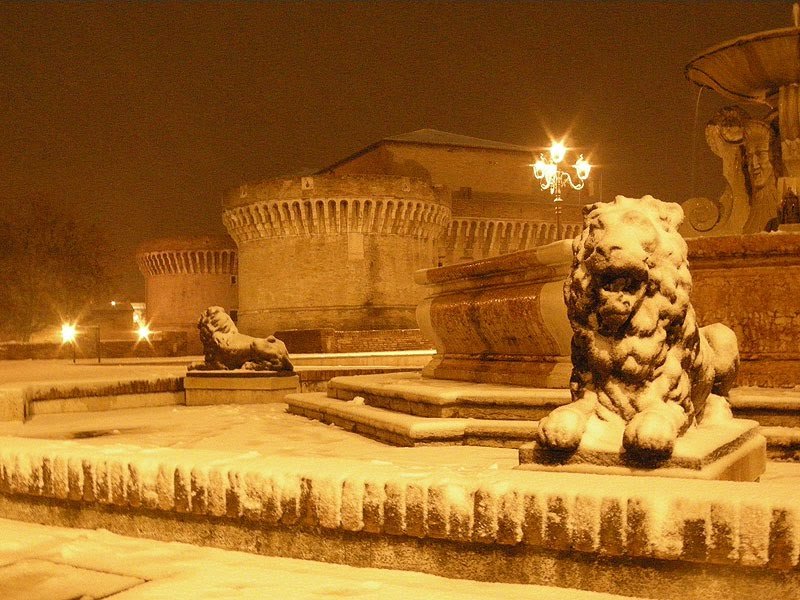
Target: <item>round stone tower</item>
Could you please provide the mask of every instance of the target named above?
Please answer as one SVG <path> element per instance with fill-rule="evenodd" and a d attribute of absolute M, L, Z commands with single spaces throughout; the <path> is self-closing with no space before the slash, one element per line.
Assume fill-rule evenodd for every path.
<path fill-rule="evenodd" d="M 277 330 L 333 328 L 339 330 L 389 329 L 416 328 L 415 309 L 424 292 L 413 280 L 414 270 L 437 265 L 436 241 L 450 218 L 450 210 L 439 191 L 424 182 L 405 177 L 381 176 L 329 176 L 268 180 L 260 184 L 242 186 L 224 200 L 223 222 L 238 246 L 240 266 L 239 297 L 240 301 L 239 322 L 242 331 L 252 335 L 267 335 Z"/>
<path fill-rule="evenodd" d="M 235 244 L 227 235 L 178 238 L 165 238 L 147 241 L 139 246 L 136 257 L 139 268 L 146 280 L 146 318 L 155 329 L 195 329 L 201 312 L 210 305 L 222 306 L 229 313 L 237 308 L 237 252 Z"/>

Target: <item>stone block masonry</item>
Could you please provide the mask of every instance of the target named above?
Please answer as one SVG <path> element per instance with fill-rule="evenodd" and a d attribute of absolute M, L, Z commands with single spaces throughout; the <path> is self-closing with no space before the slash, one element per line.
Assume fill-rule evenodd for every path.
<path fill-rule="evenodd" d="M 237 284 L 238 264 L 237 251 L 233 240 L 226 236 L 201 236 L 185 238 L 166 238 L 147 241 L 139 247 L 136 258 L 140 270 L 146 281 L 146 318 L 152 329 L 165 330 L 174 329 L 188 332 L 188 351 L 192 353 L 202 353 L 196 330 L 198 316 L 209 306 L 221 306 L 229 312 L 238 308 L 238 288 Z"/>
<path fill-rule="evenodd" d="M 414 270 L 436 265 L 436 241 L 450 217 L 450 209 L 428 184 L 405 177 L 367 176 L 339 177 L 318 177 L 268 181 L 254 186 L 244 186 L 226 199 L 223 222 L 238 246 L 240 266 L 239 293 L 240 304 L 239 324 L 242 331 L 252 335 L 266 335 L 282 329 L 332 328 L 339 330 L 399 329 L 416 327 L 414 312 L 422 292 L 413 282 Z"/>
<path fill-rule="evenodd" d="M 475 478 L 429 469 L 413 473 L 393 465 L 320 458 L 263 457 L 210 451 L 140 448 L 100 448 L 73 442 L 0 438 L 0 515 L 7 518 L 80 527 L 102 527 L 124 534 L 211 545 L 267 554 L 376 567 L 398 568 L 479 580 L 534 583 L 658 598 L 707 598 L 710 589 L 719 598 L 799 597 L 800 509 L 790 485 L 669 480 L 565 474 L 492 471 Z"/>
<path fill-rule="evenodd" d="M 800 243 L 800 234 L 778 233 L 688 239 L 690 265 L 693 275 L 692 301 L 700 323 L 721 322 L 731 328 L 738 337 L 741 362 L 737 385 L 744 386 L 779 387 L 791 388 L 800 384 Z"/>

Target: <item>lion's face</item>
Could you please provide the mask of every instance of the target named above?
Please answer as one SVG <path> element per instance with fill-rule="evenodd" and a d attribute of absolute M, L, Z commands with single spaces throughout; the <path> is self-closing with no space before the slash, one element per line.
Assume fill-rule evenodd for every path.
<path fill-rule="evenodd" d="M 574 244 L 575 256 L 574 269 L 565 289 L 567 302 L 572 316 L 600 335 L 616 338 L 630 333 L 652 335 L 661 319 L 681 312 L 676 303 L 688 304 L 688 274 L 685 243 L 676 228 L 683 216 L 679 206 L 659 202 L 647 196 L 641 199 L 618 198 L 614 203 L 587 206 L 586 227 Z"/>
<path fill-rule="evenodd" d="M 598 329 L 608 335 L 613 335 L 629 322 L 632 314 L 639 308 L 647 290 L 648 272 L 643 269 L 621 269 L 612 267 L 596 273 L 596 290 L 598 305 L 597 317 Z"/>
<path fill-rule="evenodd" d="M 223 308 L 216 306 L 212 306 L 207 308 L 201 316 L 201 321 L 211 332 L 232 333 L 238 333 L 238 329 L 233 321 Z"/>

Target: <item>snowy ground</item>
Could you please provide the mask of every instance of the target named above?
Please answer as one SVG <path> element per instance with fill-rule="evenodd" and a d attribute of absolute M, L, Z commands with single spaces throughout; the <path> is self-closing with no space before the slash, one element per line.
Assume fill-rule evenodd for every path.
<path fill-rule="evenodd" d="M 100 381 L 107 382 L 121 379 L 177 377 L 185 374 L 187 364 L 203 357 L 179 357 L 177 358 L 121 359 L 107 360 L 99 364 L 94 359 L 81 359 L 75 364 L 67 360 L 16 360 L 0 361 L 0 389 L 5 388 L 20 387 L 31 384 L 66 382 L 85 382 Z"/>
<path fill-rule="evenodd" d="M 118 600 L 187 599 L 195 600 L 248 599 L 317 599 L 343 597 L 382 600 L 434 599 L 439 600 L 495 599 L 580 600 L 609 600 L 622 597 L 575 590 L 526 585 L 489 583 L 450 579 L 412 572 L 359 568 L 333 564 L 252 555 L 244 553 L 125 537 L 108 532 L 48 527 L 0 519 L 0 598 L 7 600 L 60 600 L 107 597 Z"/>

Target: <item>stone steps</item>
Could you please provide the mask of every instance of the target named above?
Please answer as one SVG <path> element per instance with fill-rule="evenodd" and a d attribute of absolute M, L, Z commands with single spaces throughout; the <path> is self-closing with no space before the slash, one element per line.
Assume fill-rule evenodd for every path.
<path fill-rule="evenodd" d="M 329 397 L 347 401 L 359 396 L 370 406 L 421 417 L 436 418 L 466 418 L 490 420 L 537 420 L 545 416 L 556 407 L 569 402 L 570 396 L 568 389 L 535 388 L 496 384 L 477 384 L 459 381 L 424 378 L 418 373 L 391 373 L 383 375 L 359 375 L 333 378 L 329 383 L 327 392 Z"/>
<path fill-rule="evenodd" d="M 285 398 L 290 412 L 327 423 L 333 423 L 347 430 L 394 445 L 407 446 L 438 444 L 475 445 L 518 448 L 523 443 L 532 441 L 538 421 L 556 407 L 569 402 L 569 391 L 565 389 L 533 388 L 509 385 L 473 383 L 425 378 L 417 372 L 407 372 L 335 377 L 328 382 L 327 394 L 290 394 Z M 749 388 L 732 389 L 730 401 L 735 417 L 759 421 L 760 433 L 767 438 L 768 458 L 784 461 L 800 461 L 800 390 Z"/>
<path fill-rule="evenodd" d="M 524 442 L 532 440 L 536 427 L 536 422 L 516 420 L 491 420 L 464 418 L 423 417 L 370 406 L 354 400 L 345 401 L 329 398 L 323 393 L 289 394 L 285 400 L 288 405 L 288 412 L 338 426 L 344 429 L 370 438 L 397 446 L 446 445 L 469 445 L 517 448 Z"/>

